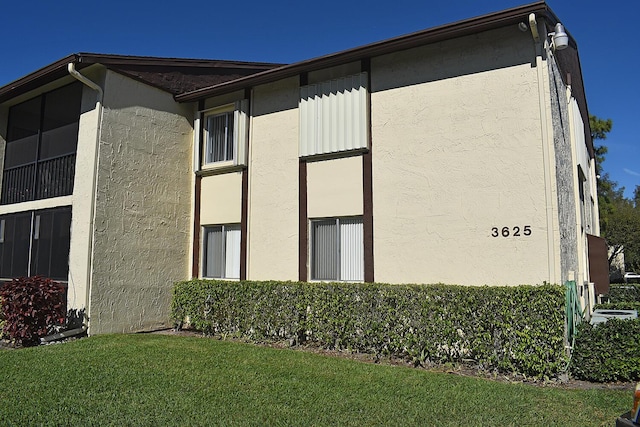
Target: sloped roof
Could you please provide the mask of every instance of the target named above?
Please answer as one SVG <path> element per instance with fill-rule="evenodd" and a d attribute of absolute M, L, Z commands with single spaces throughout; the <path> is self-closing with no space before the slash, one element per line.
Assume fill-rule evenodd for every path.
<path fill-rule="evenodd" d="M 528 23 L 528 17 L 530 13 L 535 13 L 538 18 L 545 18 L 552 26 L 558 22 L 558 18 L 543 0 L 534 3 L 431 28 L 335 53 L 278 67 L 231 81 L 222 82 L 216 85 L 177 95 L 176 100 L 180 102 L 188 102 L 222 94 L 261 84 L 268 83 L 307 72 L 313 71 L 403 50 L 503 27 L 509 25 L 516 25 L 520 22 Z M 571 42 L 575 48 L 575 41 L 571 38 Z"/>
<path fill-rule="evenodd" d="M 265 71 L 281 65 L 271 63 L 194 59 L 168 58 L 88 53 L 76 53 L 63 58 L 0 88 L 0 103 L 68 75 L 67 66 L 71 62 L 75 63 L 78 70 L 94 64 L 101 64 L 114 71 L 176 95 L 237 79 L 259 72 Z"/>

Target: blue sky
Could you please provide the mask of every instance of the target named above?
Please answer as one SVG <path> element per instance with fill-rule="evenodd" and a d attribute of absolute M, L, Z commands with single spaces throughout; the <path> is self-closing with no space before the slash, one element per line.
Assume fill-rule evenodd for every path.
<path fill-rule="evenodd" d="M 529 3 L 516 0 L 448 0 L 440 2 L 397 0 L 393 2 L 334 0 L 315 2 L 284 1 L 182 2 L 159 0 L 115 0 L 95 2 L 37 0 L 33 1 L 0 0 L 0 39 L 4 40 L 3 57 L 0 66 L 0 87 L 69 54 L 79 52 L 240 60 L 290 63 L 362 45 L 415 31 Z M 640 2 L 634 0 L 582 1 L 549 0 L 548 3 L 578 43 L 590 114 L 613 119 L 613 130 L 604 144 L 610 148 L 603 169 L 626 190 L 625 195 L 630 198 L 635 187 L 640 184 L 640 79 L 639 30 Z"/>

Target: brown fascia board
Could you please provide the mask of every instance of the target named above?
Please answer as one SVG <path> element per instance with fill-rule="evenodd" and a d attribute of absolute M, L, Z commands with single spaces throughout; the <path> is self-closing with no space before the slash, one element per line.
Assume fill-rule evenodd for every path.
<path fill-rule="evenodd" d="M 420 46 L 460 37 L 523 22 L 528 23 L 528 17 L 530 13 L 535 13 L 538 18 L 546 18 L 550 27 L 556 24 L 559 20 L 544 1 L 533 3 L 485 15 L 416 32 L 390 39 L 335 53 L 283 66 L 249 76 L 175 96 L 177 102 L 190 102 L 243 89 L 262 84 L 269 83 L 303 73 L 408 49 Z"/>
<path fill-rule="evenodd" d="M 81 69 L 94 64 L 102 64 L 109 68 L 115 68 L 129 66 L 147 67 L 151 68 L 196 69 L 209 70 L 214 71 L 238 70 L 244 73 L 259 72 L 283 65 L 278 63 L 252 62 L 215 60 L 168 58 L 87 53 L 76 53 L 63 58 L 4 86 L 0 87 L 0 103 L 1 103 L 68 75 L 67 65 L 72 62 L 76 63 L 76 68 Z"/>

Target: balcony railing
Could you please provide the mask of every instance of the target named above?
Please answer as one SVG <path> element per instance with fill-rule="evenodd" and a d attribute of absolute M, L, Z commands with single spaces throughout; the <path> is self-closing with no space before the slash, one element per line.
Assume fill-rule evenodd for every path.
<path fill-rule="evenodd" d="M 72 194 L 75 170 L 76 153 L 71 154 L 5 170 L 2 179 L 2 195 L 0 201 L 1 205 L 68 195 Z"/>

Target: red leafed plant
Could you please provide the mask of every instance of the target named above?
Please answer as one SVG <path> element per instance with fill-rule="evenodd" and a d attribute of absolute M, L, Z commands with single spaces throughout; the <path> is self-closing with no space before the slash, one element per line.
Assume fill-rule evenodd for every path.
<path fill-rule="evenodd" d="M 63 324 L 65 320 L 66 308 L 64 287 L 50 279 L 38 276 L 18 278 L 6 283 L 0 287 L 1 312 L 5 322 L 3 332 L 18 345 L 27 346 L 37 345 L 40 337 L 46 336 L 53 328 L 53 326 Z"/>

